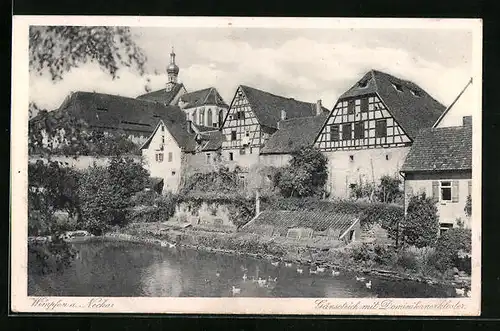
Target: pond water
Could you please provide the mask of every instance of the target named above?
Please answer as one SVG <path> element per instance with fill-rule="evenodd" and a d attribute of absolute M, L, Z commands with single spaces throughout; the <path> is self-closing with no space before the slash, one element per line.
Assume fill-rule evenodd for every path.
<path fill-rule="evenodd" d="M 404 298 L 415 297 L 455 297 L 455 290 L 450 287 L 436 286 L 410 281 L 401 281 L 341 271 L 338 276 L 333 276 L 332 271 L 327 269 L 324 273 L 310 274 L 308 266 L 304 266 L 302 275 L 297 270 L 300 266 L 271 265 L 271 262 L 248 257 L 217 254 L 181 248 L 165 248 L 133 243 L 110 241 L 95 241 L 73 244 L 79 253 L 73 264 L 62 272 L 43 276 L 28 273 L 28 296 L 110 296 L 115 297 L 128 296 L 165 297 L 229 297 L 233 296 L 254 297 L 328 297 L 333 298 L 378 297 Z M 265 284 L 260 284 L 252 279 L 266 279 L 273 278 Z M 240 290 L 240 294 L 233 294 L 232 289 L 233 285 Z M 356 281 L 356 276 L 365 276 L 365 281 Z M 371 281 L 371 289 L 366 286 L 367 281 Z"/>

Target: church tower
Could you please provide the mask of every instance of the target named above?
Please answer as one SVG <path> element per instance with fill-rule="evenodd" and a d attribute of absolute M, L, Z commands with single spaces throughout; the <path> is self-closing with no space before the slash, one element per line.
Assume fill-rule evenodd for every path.
<path fill-rule="evenodd" d="M 179 67 L 176 65 L 175 60 L 175 55 L 173 47 L 172 46 L 172 50 L 170 54 L 170 63 L 167 68 L 168 81 L 167 86 L 167 90 L 171 90 L 177 83 L 178 74 L 179 72 Z"/>

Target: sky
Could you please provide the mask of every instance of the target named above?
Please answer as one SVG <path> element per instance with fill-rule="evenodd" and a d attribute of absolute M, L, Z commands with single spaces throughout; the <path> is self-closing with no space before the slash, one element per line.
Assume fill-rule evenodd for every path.
<path fill-rule="evenodd" d="M 92 91 L 134 97 L 144 93 L 147 77 L 152 90 L 164 88 L 167 81 L 166 68 L 169 62 L 169 54 L 173 45 L 176 55 L 176 63 L 180 68 L 179 79 L 189 91 L 215 86 L 229 105 L 239 84 L 244 84 L 276 94 L 311 102 L 321 101 L 326 108 L 332 109 L 339 95 L 348 89 L 370 69 L 377 69 L 414 82 L 446 106 L 450 104 L 472 76 L 472 58 L 473 40 L 471 31 L 456 29 L 344 29 L 222 28 L 146 28 L 132 27 L 131 31 L 137 44 L 142 48 L 147 58 L 146 75 L 142 77 L 133 71 L 122 69 L 118 73 L 120 78 L 114 80 L 96 65 L 88 64 L 66 73 L 62 81 L 54 83 L 46 76 L 30 75 L 30 101 L 36 102 L 39 107 L 51 110 L 58 107 L 70 91 Z M 468 102 L 460 102 L 466 106 L 459 111 L 467 115 L 471 110 Z"/>

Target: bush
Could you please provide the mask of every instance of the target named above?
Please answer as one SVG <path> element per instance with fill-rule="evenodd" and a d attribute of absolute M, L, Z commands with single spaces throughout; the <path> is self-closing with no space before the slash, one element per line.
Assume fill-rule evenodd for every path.
<path fill-rule="evenodd" d="M 62 271 L 72 263 L 76 255 L 76 250 L 64 241 L 55 238 L 53 242 L 46 243 L 28 242 L 28 272 L 30 273 L 42 275 Z"/>
<path fill-rule="evenodd" d="M 324 186 L 328 177 L 327 168 L 328 158 L 317 148 L 308 146 L 300 149 L 293 153 L 288 166 L 282 168 L 281 171 L 274 176 L 274 184 L 279 190 L 284 197 L 297 197 L 320 196 L 324 193 Z"/>
<path fill-rule="evenodd" d="M 419 263 L 418 258 L 414 251 L 403 249 L 398 252 L 397 263 L 397 264 L 405 269 L 415 271 L 417 271 L 419 267 Z"/>
<path fill-rule="evenodd" d="M 444 233 L 438 240 L 436 246 L 435 266 L 441 271 L 460 266 L 463 262 L 460 261 L 459 254 L 461 252 L 471 253 L 471 229 L 455 228 L 451 228 Z M 471 270 L 463 270 L 467 272 Z"/>
<path fill-rule="evenodd" d="M 402 225 L 402 234 L 407 244 L 419 247 L 430 246 L 434 246 L 438 237 L 439 225 L 437 210 L 434 199 L 426 197 L 425 192 L 423 194 L 411 197 L 407 210 L 407 214 Z"/>
<path fill-rule="evenodd" d="M 393 203 L 399 201 L 402 197 L 403 193 L 400 188 L 401 180 L 397 178 L 386 175 L 380 179 L 380 184 L 378 185 L 376 194 L 379 201 L 386 203 Z"/>

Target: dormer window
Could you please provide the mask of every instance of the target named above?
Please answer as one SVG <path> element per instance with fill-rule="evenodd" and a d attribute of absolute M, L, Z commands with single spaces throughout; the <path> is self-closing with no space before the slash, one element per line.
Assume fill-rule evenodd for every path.
<path fill-rule="evenodd" d="M 399 92 L 403 92 L 402 86 L 401 84 L 393 83 L 392 82 L 393 87 Z"/>
<path fill-rule="evenodd" d="M 421 97 L 421 92 L 416 90 L 412 90 L 414 89 L 410 90 L 413 95 L 417 97 Z"/>
<path fill-rule="evenodd" d="M 365 80 L 364 80 L 358 83 L 358 87 L 362 88 L 366 88 L 369 80 L 367 79 Z"/>
<path fill-rule="evenodd" d="M 108 109 L 104 107 L 97 107 L 97 110 L 100 111 L 108 111 Z"/>

